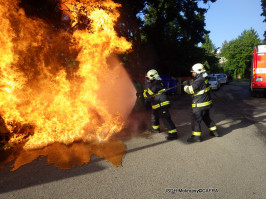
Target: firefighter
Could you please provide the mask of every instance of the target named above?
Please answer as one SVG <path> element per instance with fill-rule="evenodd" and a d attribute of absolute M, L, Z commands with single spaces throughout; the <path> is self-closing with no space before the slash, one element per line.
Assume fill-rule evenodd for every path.
<path fill-rule="evenodd" d="M 146 77 L 147 78 L 149 82 L 147 87 L 148 88 L 144 90 L 143 95 L 145 99 L 150 99 L 152 107 L 152 132 L 160 133 L 160 126 L 159 119 L 161 118 L 163 122 L 168 129 L 168 136 L 165 138 L 168 140 L 172 140 L 177 139 L 177 131 L 175 126 L 171 119 L 171 116 L 169 112 L 170 101 L 168 99 L 166 95 L 163 91 L 165 90 L 163 83 L 157 71 L 153 69 L 152 69 L 147 72 Z"/>
<path fill-rule="evenodd" d="M 192 124 L 191 122 L 192 130 L 192 136 L 186 141 L 190 143 L 196 142 L 200 142 L 201 140 L 201 121 L 203 120 L 206 125 L 209 129 L 212 136 L 214 136 L 218 137 L 219 135 L 217 131 L 217 128 L 214 122 L 210 117 L 209 111 L 212 105 L 212 101 L 210 93 L 210 89 L 208 81 L 208 75 L 203 65 L 199 63 L 193 65 L 191 70 L 192 74 L 192 79 L 190 83 L 187 81 L 183 82 L 184 87 L 184 91 L 189 94 L 192 95 Z"/>

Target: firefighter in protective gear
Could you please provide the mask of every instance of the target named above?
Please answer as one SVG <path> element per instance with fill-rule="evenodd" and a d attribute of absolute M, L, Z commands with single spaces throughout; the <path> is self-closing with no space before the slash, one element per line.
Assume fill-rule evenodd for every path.
<path fill-rule="evenodd" d="M 165 90 L 163 83 L 157 71 L 153 69 L 152 69 L 147 72 L 146 78 L 149 80 L 148 88 L 144 90 L 143 94 L 144 98 L 149 99 L 150 99 L 152 106 L 152 132 L 156 132 L 159 133 L 160 131 L 160 125 L 159 121 L 160 117 L 163 121 L 163 122 L 168 129 L 168 135 L 165 139 L 170 140 L 177 139 L 177 131 L 175 126 L 172 120 L 171 121 L 171 116 L 169 112 L 170 101 L 168 99 L 166 95 L 163 91 Z"/>
<path fill-rule="evenodd" d="M 208 75 L 203 65 L 199 63 L 198 63 L 194 65 L 193 65 L 191 70 L 193 79 L 190 83 L 186 81 L 186 82 L 182 83 L 186 86 L 184 86 L 184 91 L 189 94 L 192 95 L 192 124 L 191 122 L 192 130 L 192 134 L 191 138 L 190 138 L 186 141 L 190 143 L 195 142 L 200 142 L 201 140 L 201 121 L 203 120 L 206 125 L 209 129 L 212 136 L 214 136 L 218 137 L 219 135 L 217 131 L 217 128 L 214 122 L 210 117 L 209 111 L 212 105 L 212 101 L 210 93 L 210 89 L 208 81 Z"/>

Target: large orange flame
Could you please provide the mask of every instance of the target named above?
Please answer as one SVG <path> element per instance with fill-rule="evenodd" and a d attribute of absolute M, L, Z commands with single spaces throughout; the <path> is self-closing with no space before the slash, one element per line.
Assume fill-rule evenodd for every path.
<path fill-rule="evenodd" d="M 19 8 L 15 0 L 0 1 L 0 25 L 1 31 L 0 44 L 0 114 L 4 120 L 9 131 L 14 134 L 10 141 L 13 145 L 19 143 L 26 138 L 17 134 L 24 132 L 30 134 L 23 148 L 27 150 L 41 148 L 56 142 L 70 144 L 77 140 L 86 142 L 94 140 L 105 141 L 109 139 L 111 135 L 118 132 L 122 129 L 125 119 L 134 105 L 135 98 L 128 97 L 134 93 L 134 87 L 127 74 L 118 61 L 113 62 L 114 66 L 110 67 L 108 61 L 113 54 L 126 52 L 132 45 L 123 38 L 118 37 L 114 29 L 114 24 L 119 16 L 116 8 L 121 6 L 109 0 L 102 1 L 86 0 L 61 0 L 61 8 L 71 21 L 74 28 L 77 24 L 81 13 L 89 20 L 88 28 L 82 29 L 75 28 L 73 34 L 52 30 L 47 23 L 39 19 L 28 18 L 23 9 Z M 124 101 L 125 98 L 132 99 L 131 101 Z M 66 61 L 71 66 L 66 66 Z"/>

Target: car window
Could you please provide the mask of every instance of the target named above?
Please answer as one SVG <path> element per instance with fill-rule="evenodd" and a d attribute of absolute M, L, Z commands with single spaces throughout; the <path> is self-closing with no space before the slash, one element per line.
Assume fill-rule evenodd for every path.
<path fill-rule="evenodd" d="M 215 77 L 209 77 L 209 81 L 217 81 L 217 78 Z"/>

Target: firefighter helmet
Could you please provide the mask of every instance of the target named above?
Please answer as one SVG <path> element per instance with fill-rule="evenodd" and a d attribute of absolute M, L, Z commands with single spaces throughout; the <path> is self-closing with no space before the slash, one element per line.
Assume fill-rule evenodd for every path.
<path fill-rule="evenodd" d="M 194 64 L 192 67 L 191 72 L 197 72 L 195 73 L 200 74 L 207 71 L 205 70 L 204 66 L 200 63 L 196 63 L 198 64 Z"/>
<path fill-rule="evenodd" d="M 146 75 L 146 76 L 150 81 L 153 80 L 155 80 L 158 76 L 159 78 L 159 75 L 157 71 L 153 69 L 152 69 L 148 71 Z"/>

